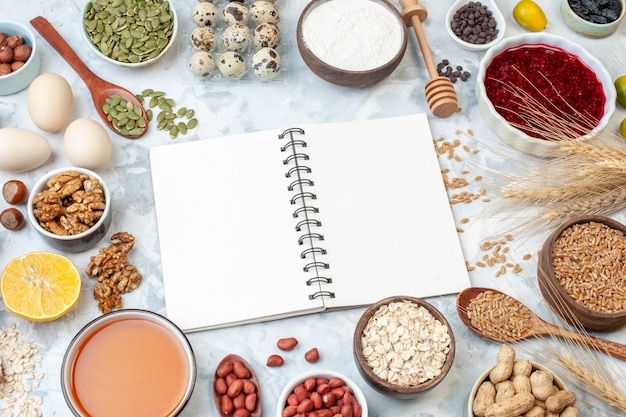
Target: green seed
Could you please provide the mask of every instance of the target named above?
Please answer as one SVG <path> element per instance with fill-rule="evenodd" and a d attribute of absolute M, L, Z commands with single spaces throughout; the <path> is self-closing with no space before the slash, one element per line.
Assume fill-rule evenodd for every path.
<path fill-rule="evenodd" d="M 191 119 L 195 114 L 195 111 L 193 109 L 189 109 L 186 113 L 185 116 L 187 119 Z"/>
<path fill-rule="evenodd" d="M 188 129 L 194 129 L 198 124 L 198 120 L 196 118 L 192 118 L 188 121 L 187 125 Z"/>
<path fill-rule="evenodd" d="M 188 129 L 186 124 L 183 122 L 179 122 L 177 126 L 180 133 L 184 135 L 187 134 Z"/>
<path fill-rule="evenodd" d="M 174 139 L 178 136 L 179 131 L 177 126 L 175 125 L 169 129 L 169 133 L 171 138 Z"/>

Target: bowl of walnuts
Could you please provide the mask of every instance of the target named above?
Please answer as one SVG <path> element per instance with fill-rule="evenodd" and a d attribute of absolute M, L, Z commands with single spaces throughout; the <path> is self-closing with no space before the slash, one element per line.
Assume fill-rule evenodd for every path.
<path fill-rule="evenodd" d="M 112 216 L 111 199 L 109 190 L 103 179 L 93 171 L 76 167 L 59 168 L 49 172 L 39 179 L 33 187 L 28 199 L 27 211 L 29 222 L 47 244 L 56 249 L 71 252 L 80 252 L 95 246 L 105 235 L 110 227 Z"/>
<path fill-rule="evenodd" d="M 39 74 L 40 68 L 40 58 L 35 36 L 31 30 L 25 26 L 16 22 L 10 21 L 0 21 L 0 95 L 8 95 L 13 94 L 22 90 L 29 86 L 32 80 Z"/>

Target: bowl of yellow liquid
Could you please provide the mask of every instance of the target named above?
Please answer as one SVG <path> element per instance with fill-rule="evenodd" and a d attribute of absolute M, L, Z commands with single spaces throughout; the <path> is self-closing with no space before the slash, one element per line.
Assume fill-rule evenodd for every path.
<path fill-rule="evenodd" d="M 135 417 L 139 415 L 147 417 L 169 417 L 179 415 L 188 402 L 194 389 L 197 371 L 193 349 L 183 332 L 172 322 L 159 314 L 139 309 L 122 309 L 100 316 L 83 327 L 69 344 L 63 360 L 61 374 L 62 391 L 72 413 L 79 417 Z"/>

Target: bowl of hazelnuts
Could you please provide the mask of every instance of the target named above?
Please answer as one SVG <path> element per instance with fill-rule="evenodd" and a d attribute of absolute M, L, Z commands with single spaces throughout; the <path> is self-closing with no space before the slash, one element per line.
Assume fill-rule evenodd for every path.
<path fill-rule="evenodd" d="M 8 95 L 13 94 L 22 90 L 29 86 L 32 80 L 39 74 L 40 68 L 40 57 L 37 48 L 35 35 L 30 29 L 19 23 L 11 21 L 0 21 L 0 95 Z"/>

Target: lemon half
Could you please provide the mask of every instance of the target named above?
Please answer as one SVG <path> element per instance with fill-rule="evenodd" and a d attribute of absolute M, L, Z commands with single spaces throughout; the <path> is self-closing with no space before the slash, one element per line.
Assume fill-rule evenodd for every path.
<path fill-rule="evenodd" d="M 0 284 L 0 290 L 6 309 L 21 317 L 36 321 L 47 321 L 57 319 L 69 311 L 77 302 L 80 294 L 81 286 L 81 279 L 78 270 L 70 260 L 62 255 L 49 252 L 34 252 L 15 258 L 9 262 L 2 273 Z"/>

